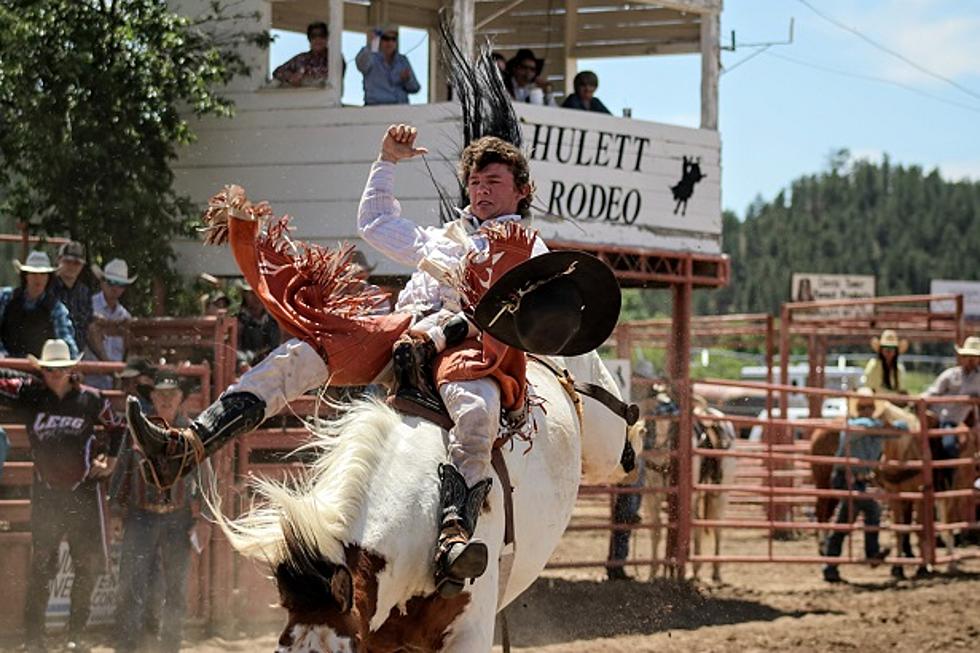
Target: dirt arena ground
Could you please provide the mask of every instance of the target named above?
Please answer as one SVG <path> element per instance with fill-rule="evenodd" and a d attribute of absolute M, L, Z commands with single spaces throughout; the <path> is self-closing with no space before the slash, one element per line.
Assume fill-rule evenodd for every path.
<path fill-rule="evenodd" d="M 939 573 L 924 579 L 893 582 L 886 567 L 872 569 L 862 564 L 841 566 L 846 583 L 831 586 L 822 580 L 819 565 L 730 564 L 722 567 L 723 584 L 668 581 L 660 577 L 648 582 L 649 569 L 627 568 L 628 573 L 642 580 L 608 582 L 601 568 L 549 571 L 506 611 L 513 651 L 543 653 L 764 651 L 797 652 L 821 651 L 900 652 L 980 650 L 980 559 L 965 560 L 957 574 Z M 605 555 L 608 540 L 605 532 L 576 532 L 567 534 L 554 560 L 596 559 Z M 275 638 L 272 633 L 253 638 L 213 639 L 187 643 L 194 653 L 273 651 Z M 726 534 L 724 552 L 762 555 L 769 545 L 763 533 L 743 530 Z M 814 555 L 816 543 L 812 534 L 796 540 L 773 543 L 776 555 Z M 594 522 L 604 507 L 599 501 L 579 506 L 573 523 Z M 649 556 L 649 540 L 644 532 L 634 538 L 633 546 L 640 556 Z M 960 552 L 980 555 L 975 547 Z M 854 553 L 861 552 L 859 536 Z M 885 545 L 892 545 L 891 536 L 886 536 Z M 910 578 L 916 569 L 907 567 Z"/>
<path fill-rule="evenodd" d="M 895 582 L 886 567 L 872 569 L 864 565 L 842 565 L 845 583 L 833 586 L 822 581 L 819 565 L 730 564 L 722 566 L 723 583 L 670 581 L 659 577 L 648 581 L 649 568 L 627 567 L 627 572 L 641 580 L 608 582 L 603 568 L 548 571 L 507 610 L 512 650 L 530 653 L 576 653 L 774 651 L 786 652 L 821 651 L 899 652 L 980 650 L 980 548 L 960 548 L 959 552 L 979 556 L 963 562 L 958 574 L 939 572 L 927 578 Z M 202 638 L 190 633 L 183 649 L 195 653 L 245 653 L 274 651 L 278 624 L 270 623 L 266 628 L 229 638 Z M 555 556 L 556 561 L 603 559 L 607 548 L 607 533 L 599 531 L 568 532 Z M 769 546 L 763 532 L 742 530 L 725 534 L 724 553 L 759 556 Z M 812 555 L 817 551 L 812 533 L 797 540 L 772 543 L 776 555 Z M 572 524 L 595 522 L 609 504 L 597 499 L 581 503 Z M 635 554 L 648 558 L 650 545 L 646 532 L 639 533 L 632 542 Z M 109 653 L 110 647 L 95 647 L 96 653 Z M 859 556 L 861 540 L 858 536 L 854 551 Z M 885 544 L 893 547 L 891 535 L 886 535 Z M 910 578 L 916 569 L 907 567 Z M 709 568 L 701 576 L 710 577 Z"/>

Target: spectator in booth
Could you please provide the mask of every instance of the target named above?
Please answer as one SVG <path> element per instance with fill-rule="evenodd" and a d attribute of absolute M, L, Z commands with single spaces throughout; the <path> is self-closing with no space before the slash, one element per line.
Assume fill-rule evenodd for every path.
<path fill-rule="evenodd" d="M 871 338 L 871 348 L 877 355 L 866 364 L 862 381 L 863 386 L 871 388 L 874 392 L 906 394 L 905 381 L 906 372 L 903 364 L 899 361 L 900 355 L 905 353 L 908 348 L 908 340 L 900 339 L 894 330 L 888 329 L 883 331 L 880 337 Z"/>
<path fill-rule="evenodd" d="M 113 412 L 109 402 L 93 389 L 82 386 L 74 369 L 79 360 L 72 355 L 66 342 L 54 339 L 44 343 L 40 358 L 29 356 L 41 377 L 0 368 L 0 403 L 18 410 L 25 422 L 34 468 L 31 501 L 31 555 L 24 617 L 27 651 L 45 651 L 44 638 L 45 612 L 49 595 L 49 584 L 57 570 L 59 547 L 63 536 L 68 542 L 74 570 L 68 625 L 69 650 L 83 651 L 88 649 L 81 639 L 90 611 L 90 601 L 96 577 L 106 569 L 108 545 L 102 512 L 102 492 L 99 481 L 111 474 L 125 425 Z"/>
<path fill-rule="evenodd" d="M 507 64 L 507 60 L 505 56 L 498 52 L 494 51 L 491 55 L 494 62 L 502 76 L 506 73 Z"/>
<path fill-rule="evenodd" d="M 128 277 L 128 265 L 123 259 L 112 259 L 103 270 L 94 265 L 94 272 L 100 280 L 101 291 L 92 298 L 93 321 L 90 326 L 88 342 L 90 358 L 100 361 L 120 362 L 125 360 L 129 347 L 131 314 L 121 303 L 121 299 L 126 290 L 138 277 Z M 113 375 L 88 375 L 87 382 L 95 387 L 102 389 L 111 389 L 113 385 Z"/>
<path fill-rule="evenodd" d="M 307 35 L 311 50 L 296 55 L 275 69 L 273 73 L 273 78 L 282 84 L 297 87 L 308 85 L 322 85 L 327 81 L 329 61 L 327 40 L 328 36 L 328 25 L 323 22 L 313 22 L 307 26 Z"/>
<path fill-rule="evenodd" d="M 878 429 L 886 427 L 908 429 L 908 423 L 899 420 L 889 419 L 889 402 L 874 399 L 872 389 L 864 387 L 859 390 L 860 397 L 850 398 L 849 403 L 847 426 L 868 429 Z M 880 459 L 883 451 L 882 439 L 886 436 L 848 431 L 842 431 L 836 455 L 840 458 L 854 458 L 873 463 Z M 854 523 L 858 513 L 863 514 L 866 529 L 880 526 L 881 509 L 876 500 L 866 497 L 856 497 L 839 500 L 831 523 L 839 525 Z M 865 493 L 872 479 L 873 470 L 870 466 L 834 464 L 830 485 L 834 489 Z M 867 530 L 864 535 L 865 557 L 872 566 L 878 566 L 888 555 L 890 550 L 879 546 L 879 532 Z M 824 541 L 823 555 L 827 557 L 840 557 L 847 532 L 835 530 Z M 838 583 L 842 581 L 837 564 L 828 563 L 823 568 L 823 579 L 831 583 Z"/>
<path fill-rule="evenodd" d="M 966 338 L 962 347 L 955 347 L 958 365 L 943 371 L 923 394 L 932 397 L 959 395 L 967 395 L 973 397 L 980 397 L 980 337 L 973 336 Z M 950 428 L 965 424 L 976 426 L 974 418 L 974 406 L 969 404 L 933 404 L 933 409 L 938 411 L 940 428 Z M 929 440 L 933 460 L 946 460 L 958 458 L 960 453 L 959 435 L 951 434 Z M 933 471 L 935 490 L 940 491 L 952 489 L 956 468 L 940 468 Z"/>
<path fill-rule="evenodd" d="M 576 74 L 573 80 L 574 93 L 565 98 L 562 107 L 566 108 L 611 114 L 607 107 L 594 95 L 598 85 L 598 77 L 593 71 L 583 71 Z"/>
<path fill-rule="evenodd" d="M 505 84 L 512 98 L 516 102 L 541 105 L 556 106 L 550 84 L 540 78 L 545 63 L 544 59 L 537 59 L 532 50 L 523 47 L 507 63 L 504 78 Z"/>
<path fill-rule="evenodd" d="M 74 337 L 75 330 L 66 307 L 48 290 L 51 274 L 56 270 L 51 265 L 48 255 L 39 251 L 31 251 L 24 264 L 15 259 L 14 266 L 21 274 L 21 285 L 17 288 L 3 288 L 0 292 L 0 357 L 22 358 L 29 355 L 39 356 L 47 339 L 61 339 L 66 343 L 72 356 L 77 358 L 79 350 Z"/>
<path fill-rule="evenodd" d="M 119 587 L 116 617 L 116 651 L 127 653 L 144 649 L 146 616 L 153 608 L 152 587 L 161 580 L 163 604 L 160 613 L 159 643 L 153 648 L 163 653 L 176 653 L 180 647 L 186 603 L 188 572 L 192 548 L 201 553 L 209 538 L 210 530 L 199 509 L 202 495 L 214 482 L 210 464 L 206 462 L 195 473 L 182 478 L 168 490 L 163 491 L 146 482 L 140 470 L 141 454 L 133 449 L 131 439 L 127 438 L 110 485 L 110 492 L 113 508 L 123 514 L 123 535 L 120 556 Z M 180 427 L 190 426 L 181 408 L 184 397 L 180 376 L 169 369 L 156 372 L 151 393 L 153 416 L 170 425 Z"/>
<path fill-rule="evenodd" d="M 50 287 L 52 293 L 67 309 L 74 328 L 74 339 L 79 346 L 84 347 L 87 340 L 87 330 L 92 318 L 92 298 L 93 292 L 90 286 L 81 279 L 86 261 L 82 244 L 76 241 L 70 241 L 60 246 L 56 260 L 57 266 Z"/>
<path fill-rule="evenodd" d="M 126 367 L 115 375 L 120 383 L 120 390 L 127 396 L 131 395 L 138 397 L 142 409 L 148 413 L 152 410 L 150 395 L 153 389 L 156 370 L 146 359 L 138 357 L 130 357 L 126 363 Z"/>
<path fill-rule="evenodd" d="M 363 75 L 364 105 L 409 104 L 408 95 L 417 93 L 421 87 L 406 56 L 398 52 L 398 26 L 390 24 L 367 32 L 367 43 L 358 53 L 355 60 L 358 69 Z"/>
<path fill-rule="evenodd" d="M 280 344 L 281 337 L 278 325 L 274 318 L 267 312 L 262 302 L 247 283 L 242 282 L 240 286 L 242 293 L 242 303 L 237 317 L 238 321 L 238 351 L 240 364 L 249 367 L 262 360 L 276 347 Z"/>

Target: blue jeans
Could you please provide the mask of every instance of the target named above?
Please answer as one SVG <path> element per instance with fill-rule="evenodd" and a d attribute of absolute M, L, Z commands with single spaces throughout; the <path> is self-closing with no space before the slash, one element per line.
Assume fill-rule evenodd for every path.
<path fill-rule="evenodd" d="M 633 524 L 639 522 L 639 511 L 641 506 L 642 494 L 638 493 L 625 493 L 616 495 L 613 511 L 613 521 L 617 524 Z M 628 558 L 630 536 L 632 531 L 628 529 L 617 529 L 612 531 L 610 546 L 609 560 L 619 561 Z M 639 474 L 636 481 L 630 485 L 617 487 L 643 488 L 644 484 L 644 466 L 642 461 L 638 461 L 639 469 Z"/>
<path fill-rule="evenodd" d="M 160 651 L 177 652 L 180 646 L 186 601 L 190 548 L 189 531 L 194 522 L 189 508 L 166 514 L 159 514 L 132 509 L 124 521 L 124 531 L 120 560 L 119 588 L 116 619 L 118 630 L 116 650 L 126 652 L 140 650 L 147 610 L 151 609 L 153 576 L 162 573 L 164 603 L 161 612 Z"/>
<path fill-rule="evenodd" d="M 836 507 L 833 523 L 838 524 L 850 524 L 854 522 L 859 512 L 864 515 L 865 527 L 876 527 L 880 525 L 881 510 L 879 504 L 872 498 L 858 498 L 850 499 L 843 496 Z M 848 532 L 842 531 L 833 531 L 826 539 L 824 549 L 824 555 L 830 557 L 839 557 L 842 552 L 843 542 Z M 880 552 L 879 541 L 879 535 L 877 531 L 865 532 L 865 557 L 870 558 L 876 556 Z M 852 485 L 853 491 L 864 493 L 867 487 L 866 481 L 854 481 Z M 846 489 L 846 482 L 842 483 L 835 478 L 832 482 L 832 486 L 836 489 Z M 825 568 L 834 568 L 838 565 L 828 564 Z M 853 502 L 854 514 L 850 511 Z"/>
<path fill-rule="evenodd" d="M 0 426 L 0 479 L 2 479 L 2 473 L 9 449 L 9 439 L 4 429 Z"/>

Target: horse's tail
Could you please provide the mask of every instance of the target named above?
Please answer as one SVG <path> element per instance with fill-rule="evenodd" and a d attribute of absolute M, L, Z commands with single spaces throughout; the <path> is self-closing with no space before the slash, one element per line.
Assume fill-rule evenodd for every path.
<path fill-rule="evenodd" d="M 317 451 L 320 455 L 309 470 L 285 480 L 255 479 L 251 482 L 254 495 L 250 508 L 241 516 L 231 520 L 223 514 L 216 492 L 209 492 L 208 501 L 214 520 L 237 551 L 247 557 L 262 559 L 275 564 L 289 559 L 298 546 L 304 550 L 317 552 L 329 561 L 340 564 L 344 562 L 344 542 L 348 540 L 350 528 L 360 515 L 373 473 L 386 450 L 389 437 L 401 423 L 399 415 L 377 400 L 362 400 L 354 403 L 336 419 L 317 422 L 313 427 L 314 438 L 297 450 Z"/>

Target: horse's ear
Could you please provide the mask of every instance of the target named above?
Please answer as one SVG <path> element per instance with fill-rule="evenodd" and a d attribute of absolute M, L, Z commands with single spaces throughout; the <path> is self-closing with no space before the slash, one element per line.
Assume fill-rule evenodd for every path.
<path fill-rule="evenodd" d="M 351 573 L 344 565 L 338 565 L 335 569 L 330 580 L 330 586 L 331 594 L 338 606 L 341 613 L 346 613 L 350 611 L 353 605 L 353 585 Z"/>

